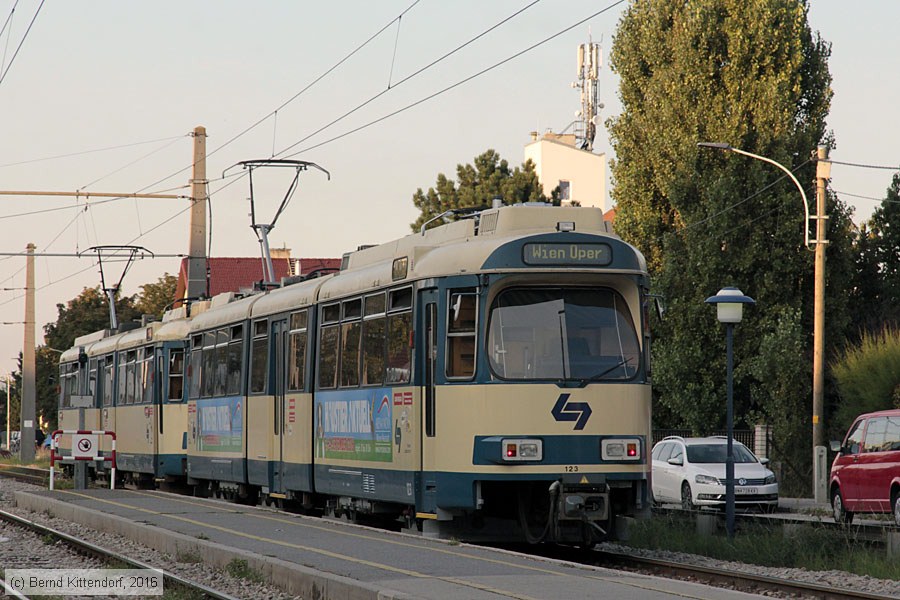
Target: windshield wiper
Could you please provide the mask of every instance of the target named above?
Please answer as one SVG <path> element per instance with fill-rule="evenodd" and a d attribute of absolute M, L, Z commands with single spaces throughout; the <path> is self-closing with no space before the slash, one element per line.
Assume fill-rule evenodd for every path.
<path fill-rule="evenodd" d="M 623 366 L 626 366 L 632 359 L 632 357 L 625 357 L 613 366 L 607 368 L 600 372 L 589 377 L 579 379 L 580 387 L 584 387 L 590 382 L 599 380 L 609 373 Z"/>

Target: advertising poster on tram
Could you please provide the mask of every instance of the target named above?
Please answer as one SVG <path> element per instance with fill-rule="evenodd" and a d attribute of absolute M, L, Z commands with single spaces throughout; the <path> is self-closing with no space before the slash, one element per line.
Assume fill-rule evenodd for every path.
<path fill-rule="evenodd" d="M 393 449 L 393 429 L 391 391 L 389 387 L 369 389 L 328 392 L 321 392 L 317 395 L 315 411 L 316 421 L 316 457 L 385 462 L 391 462 Z"/>

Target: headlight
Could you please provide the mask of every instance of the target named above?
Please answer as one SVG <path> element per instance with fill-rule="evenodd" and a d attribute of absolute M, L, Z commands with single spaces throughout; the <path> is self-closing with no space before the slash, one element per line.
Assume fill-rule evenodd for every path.
<path fill-rule="evenodd" d="M 542 459 L 542 440 L 536 439 L 501 439 L 502 457 L 502 462 L 540 462 Z"/>
<path fill-rule="evenodd" d="M 770 484 L 774 484 L 776 481 L 776 476 L 773 474 L 769 474 L 765 479 L 765 483 L 766 485 Z"/>
<path fill-rule="evenodd" d="M 699 484 L 719 485 L 719 482 L 717 478 L 707 475 L 701 474 L 695 475 L 695 482 Z"/>

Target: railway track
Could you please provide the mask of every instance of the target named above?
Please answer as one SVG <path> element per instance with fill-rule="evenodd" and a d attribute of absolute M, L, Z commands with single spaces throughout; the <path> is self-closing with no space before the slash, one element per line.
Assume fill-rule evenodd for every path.
<path fill-rule="evenodd" d="M 43 468 L 12 465 L 0 465 L 0 476 L 42 486 L 48 486 L 49 482 L 49 470 Z"/>
<path fill-rule="evenodd" d="M 154 569 L 155 567 L 133 559 L 57 530 L 44 526 L 6 511 L 0 510 L 0 519 L 5 521 L 30 530 L 45 538 L 48 536 L 61 541 L 79 553 L 96 557 L 106 562 L 116 564 L 116 568 L 122 568 L 145 569 Z M 238 598 L 218 591 L 214 589 L 164 571 L 163 575 L 166 588 L 175 587 L 187 591 L 192 598 L 204 598 L 212 600 L 239 600 Z M 20 595 L 11 597 L 25 598 Z M 6 589 L 5 583 L 1 586 Z"/>
<path fill-rule="evenodd" d="M 793 597 L 832 599 L 849 599 L 886 600 L 895 596 L 795 581 L 742 571 L 704 566 L 643 556 L 637 554 L 599 550 L 587 553 L 582 550 L 556 546 L 536 547 L 529 546 L 525 549 L 517 547 L 518 551 L 564 560 L 575 563 L 612 568 L 692 581 L 754 593 L 773 593 Z M 36 530 L 42 535 L 48 534 L 58 538 L 84 552 L 110 560 L 118 560 L 135 568 L 152 568 L 139 562 L 123 557 L 67 535 L 4 512 L 0 510 L 0 518 L 13 521 Z M 212 590 L 167 574 L 167 583 L 199 589 L 205 598 L 231 598 Z M 770 523 L 794 523 L 809 526 L 829 523 L 823 521 L 793 520 L 781 518 Z M 19 477 L 19 473 L 3 469 L 0 476 Z M 690 518 L 688 514 L 669 514 L 670 518 Z M 40 473 L 25 473 L 26 477 L 39 477 Z"/>
<path fill-rule="evenodd" d="M 637 569 L 641 572 L 671 578 L 687 579 L 721 587 L 726 587 L 749 593 L 776 592 L 790 597 L 817 598 L 825 600 L 881 600 L 896 599 L 895 595 L 885 595 L 789 580 L 745 572 L 695 565 L 624 553 L 605 551 L 596 551 L 595 561 L 588 563 L 597 566 L 607 566 L 614 565 L 624 570 L 632 570 Z"/>

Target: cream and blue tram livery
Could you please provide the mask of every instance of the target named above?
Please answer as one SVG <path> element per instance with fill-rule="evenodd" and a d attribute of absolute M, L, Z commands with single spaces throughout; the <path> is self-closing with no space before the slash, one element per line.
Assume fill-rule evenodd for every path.
<path fill-rule="evenodd" d="M 105 330 L 76 339 L 74 348 L 64 353 L 60 366 L 61 378 L 64 382 L 73 364 L 83 364 L 84 374 L 80 392 L 90 399 L 91 407 L 85 410 L 84 429 L 113 431 L 117 439 L 117 474 L 122 480 L 144 486 L 152 486 L 155 481 L 184 482 L 186 465 L 186 395 L 184 387 L 184 348 L 187 335 L 187 322 L 185 308 L 167 312 L 162 322 L 155 322 L 120 333 Z M 78 429 L 77 411 L 71 407 L 71 395 L 64 392 L 67 386 L 61 385 L 60 429 Z M 111 449 L 111 437 L 102 436 L 99 440 L 101 451 L 107 454 Z M 71 354 L 75 357 L 75 363 L 63 362 Z"/>
<path fill-rule="evenodd" d="M 649 329 L 644 311 L 649 283 L 642 255 L 610 232 L 599 209 L 519 205 L 498 209 L 346 255 L 341 272 L 238 299 L 232 294 L 215 297 L 209 310 L 190 320 L 187 420 L 188 480 L 202 496 L 214 490 L 253 503 L 260 496 L 354 518 L 378 516 L 421 527 L 432 534 L 474 540 L 591 543 L 613 534 L 616 515 L 643 516 L 649 512 L 650 436 Z"/>
<path fill-rule="evenodd" d="M 649 285 L 644 259 L 637 250 L 610 233 L 599 209 L 519 205 L 498 209 L 348 255 L 341 273 L 324 281 L 318 293 L 313 397 L 314 489 L 327 497 L 329 513 L 396 513 L 437 535 L 476 540 L 515 540 L 590 543 L 612 535 L 616 515 L 644 516 L 649 512 L 650 436 L 649 331 L 644 309 Z"/>

